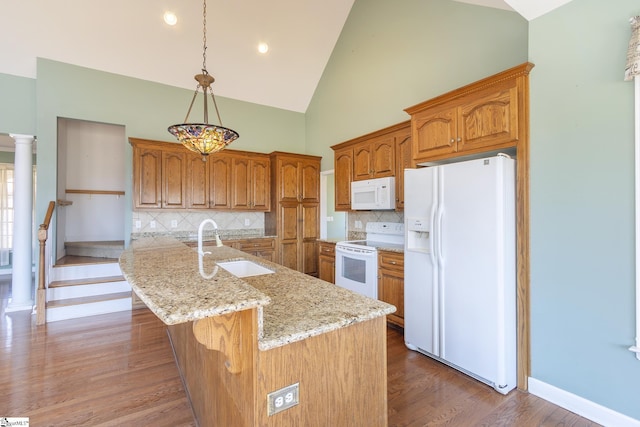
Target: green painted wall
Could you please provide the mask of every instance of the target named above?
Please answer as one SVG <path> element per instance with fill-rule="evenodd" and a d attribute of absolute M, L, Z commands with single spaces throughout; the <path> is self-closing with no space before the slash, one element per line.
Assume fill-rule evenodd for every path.
<path fill-rule="evenodd" d="M 48 201 L 56 198 L 56 137 L 57 118 L 62 117 L 122 125 L 126 127 L 127 137 L 136 137 L 173 142 L 173 137 L 165 130 L 168 126 L 183 121 L 193 94 L 193 90 L 187 90 L 114 74 L 94 70 L 45 59 L 37 59 L 37 125 L 39 166 L 37 188 L 36 219 L 44 217 Z M 304 152 L 305 125 L 303 114 L 230 99 L 216 97 L 224 125 L 238 131 L 241 136 L 230 148 L 268 153 L 275 150 L 294 152 Z M 127 205 L 131 206 L 132 171 L 131 148 L 127 141 L 122 141 L 126 146 L 127 183 Z M 202 120 L 201 99 L 192 112 L 191 120 Z M 130 234 L 131 220 L 131 209 L 125 211 L 126 236 Z M 217 122 L 217 118 L 210 112 L 210 122 Z"/>
<path fill-rule="evenodd" d="M 0 133 L 10 133 L 34 135 L 36 132 L 36 119 L 35 115 L 36 95 L 36 81 L 33 79 L 9 75 L 0 73 Z"/>
<path fill-rule="evenodd" d="M 403 109 L 463 85 L 527 61 L 527 46 L 528 30 L 527 21 L 516 13 L 444 0 L 356 0 L 306 113 L 307 151 L 323 157 L 322 169 L 333 169 L 333 152 L 329 146 L 410 119 Z"/>
<path fill-rule="evenodd" d="M 575 0 L 570 3 L 530 23 L 530 60 L 536 65 L 531 74 L 531 310 L 532 377 L 640 420 L 640 363 L 627 348 L 634 343 L 634 323 L 634 174 L 633 83 L 623 81 L 626 52 L 630 35 L 629 18 L 640 13 L 638 0 L 618 0 L 611 2 L 596 0 Z"/>

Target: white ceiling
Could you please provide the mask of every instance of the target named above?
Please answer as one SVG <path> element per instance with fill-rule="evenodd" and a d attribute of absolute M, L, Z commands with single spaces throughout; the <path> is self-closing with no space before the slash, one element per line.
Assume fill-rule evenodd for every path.
<path fill-rule="evenodd" d="M 68 0 L 0 0 L 3 20 L 0 30 L 0 73 L 36 78 L 36 56 L 193 90 L 196 84 L 192 77 L 200 71 L 202 64 L 202 0 L 112 0 L 108 1 Z M 217 95 L 298 112 L 305 112 L 351 8 L 354 0 L 207 0 L 207 69 L 216 79 L 213 89 Z M 527 19 L 532 19 L 571 0 L 455 0 L 462 2 L 517 11 Z M 171 28 L 162 21 L 163 13 L 172 10 L 178 17 L 178 24 Z M 265 41 L 271 46 L 267 55 L 257 54 L 257 43 Z"/>

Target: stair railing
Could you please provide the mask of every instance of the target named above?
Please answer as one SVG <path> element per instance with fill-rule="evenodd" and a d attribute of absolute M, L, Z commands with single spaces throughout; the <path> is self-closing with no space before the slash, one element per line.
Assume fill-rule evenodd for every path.
<path fill-rule="evenodd" d="M 50 201 L 48 207 L 43 223 L 39 227 L 38 233 L 39 247 L 39 265 L 38 286 L 36 296 L 36 324 L 39 325 L 46 323 L 46 288 L 45 284 L 46 258 L 45 249 L 48 236 L 48 231 L 55 206 L 55 201 Z"/>

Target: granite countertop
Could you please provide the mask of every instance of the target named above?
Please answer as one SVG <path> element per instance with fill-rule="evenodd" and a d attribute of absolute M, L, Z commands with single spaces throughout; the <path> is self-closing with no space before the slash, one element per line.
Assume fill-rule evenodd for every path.
<path fill-rule="evenodd" d="M 402 245 L 386 244 L 379 244 L 381 245 L 376 245 L 376 249 L 380 251 L 384 251 L 400 253 L 404 253 L 404 246 Z"/>
<path fill-rule="evenodd" d="M 317 239 L 318 242 L 322 242 L 335 244 L 342 241 L 343 241 L 347 240 L 343 238 L 321 238 Z"/>
<path fill-rule="evenodd" d="M 124 275 L 142 301 L 165 323 L 171 325 L 252 308 L 258 308 L 258 342 L 260 350 L 266 350 L 335 330 L 360 322 L 393 313 L 396 309 L 392 305 L 357 294 L 332 284 L 229 247 L 204 246 L 212 254 L 203 256 L 203 272 L 207 275 L 214 271 L 217 262 L 242 258 L 247 259 L 273 270 L 273 274 L 237 278 L 220 267 L 212 279 L 206 279 L 199 271 L 199 257 L 196 250 L 173 238 L 159 237 L 135 240 L 120 258 L 120 265 Z"/>
<path fill-rule="evenodd" d="M 260 238 L 274 238 L 277 236 L 271 235 L 265 235 L 263 229 L 232 229 L 228 230 L 218 230 L 219 236 L 223 242 L 229 240 L 236 240 Z M 187 242 L 197 242 L 197 232 L 189 231 L 181 231 L 177 232 L 146 232 L 132 233 L 131 238 L 133 241 L 145 238 L 154 238 L 167 237 L 174 238 L 177 240 Z M 203 231 L 203 239 L 206 241 L 214 240 L 216 231 L 208 228 Z"/>

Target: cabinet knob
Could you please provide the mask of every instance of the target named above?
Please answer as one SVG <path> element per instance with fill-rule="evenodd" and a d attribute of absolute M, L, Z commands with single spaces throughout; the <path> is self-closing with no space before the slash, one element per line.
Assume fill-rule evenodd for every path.
<path fill-rule="evenodd" d="M 450 142 L 453 143 L 455 142 L 455 139 L 453 138 L 451 138 Z"/>
<path fill-rule="evenodd" d="M 392 266 L 393 265 L 396 265 L 396 261 L 391 261 Z"/>
<path fill-rule="evenodd" d="M 461 137 L 458 137 L 457 140 L 457 142 L 460 142 L 461 141 Z"/>

